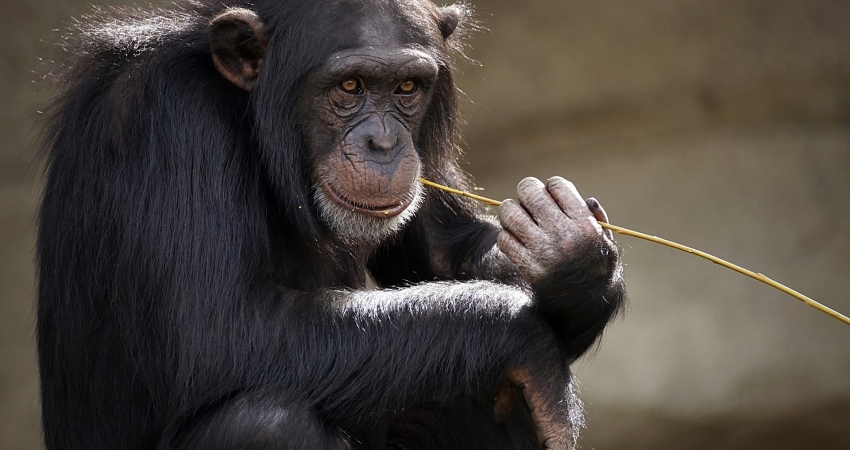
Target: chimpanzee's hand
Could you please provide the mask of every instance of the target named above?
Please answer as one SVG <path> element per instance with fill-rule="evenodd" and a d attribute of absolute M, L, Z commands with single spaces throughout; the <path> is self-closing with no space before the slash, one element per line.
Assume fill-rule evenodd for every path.
<path fill-rule="evenodd" d="M 517 200 L 504 200 L 499 211 L 499 219 L 504 230 L 499 233 L 498 247 L 519 269 L 524 279 L 533 286 L 560 265 L 580 254 L 580 250 L 601 240 L 604 245 L 614 249 L 613 239 L 610 230 L 606 234 L 597 221 L 607 222 L 607 216 L 599 202 L 592 198 L 583 200 L 572 183 L 560 177 L 550 178 L 545 185 L 538 179 L 529 177 L 522 180 L 517 187 Z"/>
<path fill-rule="evenodd" d="M 530 284 L 544 307 L 545 315 L 551 320 L 570 357 L 576 358 L 594 341 L 618 303 L 605 304 L 604 291 L 595 292 L 609 283 L 608 276 L 613 273 L 618 252 L 611 233 L 604 231 L 597 221 L 607 222 L 607 216 L 598 201 L 592 198 L 583 200 L 572 183 L 560 177 L 553 177 L 544 184 L 536 178 L 527 178 L 519 182 L 517 200 L 505 200 L 500 207 L 499 218 L 503 228 L 498 237 L 499 248 L 518 268 L 524 280 Z M 530 367 L 520 366 L 508 370 L 494 402 L 494 414 L 497 421 L 506 418 L 520 394 L 529 408 L 537 431 L 539 447 L 548 450 L 564 450 L 573 448 L 575 436 L 571 429 L 570 411 L 564 405 L 566 381 L 557 377 L 553 379 L 546 374 L 559 373 L 555 366 L 533 371 Z M 584 282 L 576 286 L 552 283 L 552 275 L 559 280 L 566 269 L 567 278 Z M 564 293 L 567 297 L 549 291 L 553 285 L 559 289 L 580 289 Z"/>

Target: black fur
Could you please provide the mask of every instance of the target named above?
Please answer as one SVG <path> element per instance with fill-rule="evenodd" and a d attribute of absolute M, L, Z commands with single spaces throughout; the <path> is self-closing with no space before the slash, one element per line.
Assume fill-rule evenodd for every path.
<path fill-rule="evenodd" d="M 46 133 L 50 167 L 41 210 L 38 244 L 39 283 L 38 338 L 44 432 L 47 449 L 441 448 L 530 449 L 535 436 L 527 410 L 519 405 L 504 424 L 492 420 L 492 399 L 504 371 L 521 364 L 560 387 L 575 418 L 580 407 L 572 395 L 567 366 L 593 344 L 624 298 L 618 255 L 592 248 L 551 277 L 536 295 L 522 285 L 515 269 L 493 246 L 499 227 L 467 200 L 432 190 L 412 224 L 366 259 L 329 236 L 310 201 L 310 166 L 301 138 L 297 108 L 300 80 L 329 54 L 351 44 L 347 38 L 367 2 L 261 1 L 191 4 L 174 11 L 114 11 L 111 20 L 89 17 L 79 35 L 78 59 L 69 66 Z M 212 64 L 207 23 L 226 6 L 243 6 L 259 12 L 270 36 L 265 66 L 250 95 L 224 80 Z M 417 143 L 428 179 L 464 188 L 466 180 L 456 162 L 457 105 L 449 58 L 457 31 L 443 44 L 429 48 L 442 61 L 434 98 Z M 383 9 L 409 22 L 410 33 L 441 32 L 438 23 L 417 23 L 393 3 Z M 384 289 L 364 291 L 366 266 Z M 420 7 L 438 14 L 430 2 Z"/>

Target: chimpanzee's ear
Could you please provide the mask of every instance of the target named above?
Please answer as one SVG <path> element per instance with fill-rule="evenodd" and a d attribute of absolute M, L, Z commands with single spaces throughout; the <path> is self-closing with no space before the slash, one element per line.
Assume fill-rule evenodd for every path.
<path fill-rule="evenodd" d="M 453 5 L 444 7 L 438 9 L 439 13 L 437 19 L 439 28 L 443 38 L 446 39 L 454 32 L 465 14 L 465 10 L 461 6 Z"/>
<path fill-rule="evenodd" d="M 247 91 L 251 91 L 263 65 L 268 38 L 264 30 L 264 23 L 254 11 L 242 8 L 229 8 L 211 20 L 209 24 L 209 30 L 211 38 L 211 48 L 213 61 L 218 71 L 228 80 L 237 86 Z"/>

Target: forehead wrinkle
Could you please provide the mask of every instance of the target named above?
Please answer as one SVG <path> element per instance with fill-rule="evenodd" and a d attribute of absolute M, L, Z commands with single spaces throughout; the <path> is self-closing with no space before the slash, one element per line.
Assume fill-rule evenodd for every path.
<path fill-rule="evenodd" d="M 379 77 L 388 73 L 414 75 L 428 77 L 435 77 L 438 71 L 438 63 L 432 56 L 419 50 L 409 49 L 367 49 L 355 51 L 347 51 L 332 57 L 327 69 L 333 78 L 349 75 L 356 75 Z"/>

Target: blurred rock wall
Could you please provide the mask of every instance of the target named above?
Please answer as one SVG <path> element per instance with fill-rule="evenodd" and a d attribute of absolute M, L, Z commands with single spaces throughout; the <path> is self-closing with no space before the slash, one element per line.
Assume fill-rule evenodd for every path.
<path fill-rule="evenodd" d="M 685 243 L 761 272 L 847 313 L 850 303 L 850 89 L 850 2 L 834 1 L 553 1 L 534 0 L 527 2 L 476 2 L 486 31 L 478 36 L 470 56 L 484 66 L 465 65 L 460 84 L 471 100 L 466 106 L 469 170 L 494 198 L 509 197 L 521 177 L 562 175 L 574 181 L 582 194 L 600 199 L 614 223 Z M 771 288 L 694 257 L 633 238 L 621 237 L 631 300 L 629 312 L 611 328 L 595 357 L 580 361 L 577 370 L 590 417 L 585 449 L 704 448 L 838 449 L 850 446 L 850 333 L 848 327 Z"/>
<path fill-rule="evenodd" d="M 575 182 L 582 194 L 599 198 L 616 224 L 673 239 L 762 272 L 845 313 L 850 313 L 850 38 L 850 2 L 842 0 L 639 0 L 531 0 L 523 2 L 475 0 L 483 31 L 474 35 L 468 56 L 481 64 L 459 61 L 459 85 L 465 94 L 467 168 L 487 195 L 505 199 L 522 177 L 562 175 Z M 631 300 L 629 311 L 613 325 L 596 354 L 576 365 L 590 419 L 583 448 L 608 449 L 681 448 L 847 449 L 850 441 L 850 328 L 771 288 L 691 256 L 631 238 L 621 237 Z M 4 5 L 7 26 L 0 31 L 0 142 L 0 449 L 39 448 L 38 403 L 32 324 L 34 216 L 40 181 L 31 132 L 49 93 L 49 84 L 36 82 L 48 71 L 62 22 L 87 11 L 83 0 L 47 0 Z"/>

